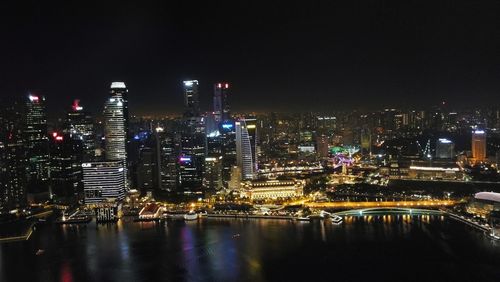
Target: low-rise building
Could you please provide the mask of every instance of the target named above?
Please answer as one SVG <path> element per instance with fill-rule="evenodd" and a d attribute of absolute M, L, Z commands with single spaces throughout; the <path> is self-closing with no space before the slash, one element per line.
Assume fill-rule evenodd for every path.
<path fill-rule="evenodd" d="M 282 198 L 280 199 L 298 197 L 303 196 L 303 189 L 305 185 L 305 180 L 274 180 L 260 181 L 254 180 L 256 181 L 249 181 L 243 182 L 240 192 L 240 197 L 246 197 L 252 200 L 275 199 Z"/>

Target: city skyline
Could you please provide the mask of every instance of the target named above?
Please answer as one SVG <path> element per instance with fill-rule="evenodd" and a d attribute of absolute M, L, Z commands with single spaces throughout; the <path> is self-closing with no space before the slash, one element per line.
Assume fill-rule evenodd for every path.
<path fill-rule="evenodd" d="M 266 111 L 271 109 L 297 111 L 307 111 L 352 108 L 395 107 L 410 103 L 418 107 L 434 105 L 444 100 L 455 106 L 465 106 L 471 96 L 479 106 L 489 105 L 500 90 L 499 83 L 498 56 L 494 55 L 499 42 L 494 23 L 494 5 L 487 2 L 454 1 L 449 3 L 401 3 L 393 5 L 371 4 L 364 6 L 346 3 L 291 4 L 285 11 L 277 4 L 248 3 L 244 5 L 214 3 L 199 5 L 160 3 L 139 5 L 135 10 L 128 4 L 118 5 L 108 2 L 97 9 L 91 4 L 76 7 L 68 3 L 38 3 L 25 7 L 21 4 L 13 4 L 5 10 L 13 12 L 3 18 L 6 36 L 1 50 L 8 55 L 0 70 L 6 82 L 0 86 L 1 95 L 18 96 L 31 91 L 50 98 L 49 113 L 68 104 L 75 98 L 81 99 L 84 105 L 105 97 L 108 81 L 126 81 L 131 93 L 130 102 L 137 114 L 174 112 L 182 102 L 180 81 L 194 79 L 200 80 L 200 100 L 203 109 L 210 105 L 213 82 L 230 81 L 235 98 L 231 105 L 235 111 Z M 22 10 L 24 17 L 11 16 Z M 186 17 L 176 11 L 190 11 Z M 92 106 L 91 112 L 100 112 L 99 108 Z M 211 17 L 220 13 L 223 17 Z M 287 99 L 286 107 L 281 101 Z"/>
<path fill-rule="evenodd" d="M 0 281 L 399 281 L 499 281 L 500 273 L 500 106 L 497 96 L 500 91 L 498 2 L 457 0 L 431 1 L 282 1 L 278 2 L 234 1 L 158 1 L 44 2 L 30 0 L 10 2 L 0 7 L 0 51 L 4 56 L 0 65 Z"/>

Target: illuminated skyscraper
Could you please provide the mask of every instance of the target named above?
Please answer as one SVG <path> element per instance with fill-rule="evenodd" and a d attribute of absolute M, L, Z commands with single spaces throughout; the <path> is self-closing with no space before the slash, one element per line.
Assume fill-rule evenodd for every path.
<path fill-rule="evenodd" d="M 121 99 L 122 103 L 123 114 L 124 124 L 124 129 L 128 140 L 130 139 L 129 132 L 129 115 L 128 94 L 128 90 L 124 82 L 113 82 L 111 83 L 110 92 L 110 98 L 112 98 Z"/>
<path fill-rule="evenodd" d="M 183 114 L 187 117 L 195 117 L 199 116 L 200 112 L 199 103 L 198 84 L 198 80 L 185 80 L 187 81 L 183 81 L 184 99 L 185 113 Z"/>
<path fill-rule="evenodd" d="M 229 87 L 229 83 L 225 82 L 219 82 L 214 85 L 214 91 L 213 104 L 215 120 L 219 122 L 225 121 L 229 119 L 229 110 L 230 112 L 228 101 Z"/>
<path fill-rule="evenodd" d="M 54 201 L 58 203 L 64 203 L 69 204 L 76 203 L 83 189 L 82 180 L 82 174 L 83 144 L 81 140 L 72 138 L 68 133 L 64 135 L 53 131 L 50 142 L 50 182 L 52 194 Z"/>
<path fill-rule="evenodd" d="M 72 106 L 70 111 L 67 112 L 66 118 L 65 133 L 69 134 L 70 138 L 81 141 L 83 148 L 83 156 L 84 160 L 88 161 L 92 161 L 95 156 L 95 141 L 94 124 L 92 118 L 88 112 L 84 111 L 83 107 L 79 105 L 79 100 L 75 100 Z"/>
<path fill-rule="evenodd" d="M 23 126 L 23 103 L 17 101 L 12 104 L 5 105 L 5 101 L 0 102 L 4 106 L 0 113 L 0 210 L 8 210 L 25 206 L 26 202 L 26 171 L 27 161 L 25 153 L 24 142 L 22 134 Z"/>
<path fill-rule="evenodd" d="M 45 97 L 30 94 L 26 103 L 26 114 L 25 127 L 23 132 L 28 162 L 28 193 L 38 194 L 48 192 L 49 151 L 49 145 L 47 131 L 47 125 L 45 109 Z"/>
<path fill-rule="evenodd" d="M 229 120 L 222 123 L 220 127 L 220 135 L 219 137 L 221 145 L 222 161 L 222 179 L 224 187 L 228 188 L 231 180 L 231 171 L 232 167 L 236 166 L 236 139 L 235 126 L 234 121 Z"/>
<path fill-rule="evenodd" d="M 254 175 L 257 169 L 257 132 L 256 119 L 252 119 L 244 118 L 246 119 L 241 119 L 235 122 L 236 134 L 236 147 L 237 165 L 241 170 L 243 180 L 253 179 Z"/>
<path fill-rule="evenodd" d="M 126 133 L 125 128 L 124 105 L 123 99 L 118 97 L 114 98 L 112 97 L 107 100 L 105 104 L 104 114 L 105 124 L 104 130 L 105 134 L 106 160 L 113 161 L 122 161 L 125 163 L 127 158 L 126 147 Z"/>
<path fill-rule="evenodd" d="M 207 157 L 205 158 L 203 178 L 203 185 L 205 189 L 213 190 L 218 190 L 222 188 L 221 168 L 221 164 L 222 156 L 218 157 Z"/>
<path fill-rule="evenodd" d="M 82 163 L 85 201 L 86 204 L 114 201 L 123 199 L 125 195 L 126 174 L 123 161 L 108 161 L 104 162 Z"/>
<path fill-rule="evenodd" d="M 484 130 L 474 130 L 472 133 L 472 155 L 475 162 L 482 162 L 486 160 L 487 153 L 486 152 L 486 134 Z"/>
<path fill-rule="evenodd" d="M 164 129 L 160 127 L 156 129 L 157 147 L 158 145 L 157 151 L 158 167 L 159 173 L 158 171 L 160 185 L 159 186 L 160 190 L 172 192 L 176 190 L 177 186 L 178 170 L 178 165 L 179 145 L 176 141 L 175 134 L 165 132 Z"/>

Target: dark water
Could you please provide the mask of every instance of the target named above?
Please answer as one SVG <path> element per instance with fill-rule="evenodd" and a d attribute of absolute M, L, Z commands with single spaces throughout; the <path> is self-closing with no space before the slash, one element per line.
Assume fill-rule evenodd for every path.
<path fill-rule="evenodd" d="M 337 226 L 324 222 L 300 222 L 265 220 L 205 219 L 199 222 L 151 223 L 135 223 L 129 220 L 110 225 L 62 226 L 47 224 L 40 227 L 29 241 L 0 245 L 0 282 L 19 281 L 500 281 L 500 243 L 493 242 L 482 234 L 464 225 L 440 216 L 413 217 L 392 215 L 383 217 L 347 218 L 343 225 Z M 38 249 L 45 249 L 44 255 L 34 255 Z"/>

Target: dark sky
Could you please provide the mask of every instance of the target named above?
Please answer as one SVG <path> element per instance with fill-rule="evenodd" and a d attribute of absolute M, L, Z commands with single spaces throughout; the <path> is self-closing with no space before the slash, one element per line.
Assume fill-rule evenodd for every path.
<path fill-rule="evenodd" d="M 0 95 L 24 95 L 30 89 L 46 96 L 51 112 L 57 112 L 77 98 L 92 111 L 101 110 L 111 80 L 124 80 L 129 87 L 131 111 L 137 113 L 181 112 L 182 106 L 181 80 L 191 78 L 200 80 L 203 105 L 207 111 L 212 92 L 212 84 L 218 80 L 230 81 L 233 87 L 231 106 L 237 110 L 282 110 L 305 111 L 409 105 L 426 106 L 445 100 L 453 104 L 497 104 L 500 91 L 500 28 L 499 23 L 500 5 L 498 1 L 261 1 L 144 1 L 131 3 L 106 1 L 19 1 L 0 5 Z"/>

